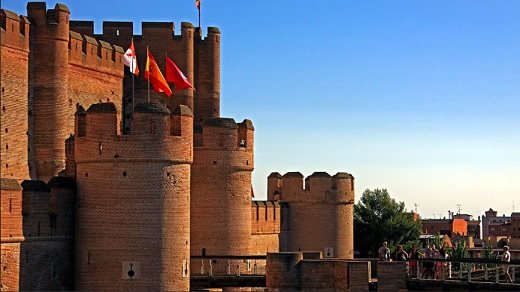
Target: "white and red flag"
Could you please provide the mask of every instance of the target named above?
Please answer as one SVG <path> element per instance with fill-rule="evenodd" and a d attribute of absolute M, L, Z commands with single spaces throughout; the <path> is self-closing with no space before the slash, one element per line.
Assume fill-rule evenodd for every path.
<path fill-rule="evenodd" d="M 138 76 L 139 74 L 139 70 L 138 68 L 133 39 L 132 40 L 131 45 L 125 53 L 123 59 L 123 64 L 130 68 L 130 72 Z"/>

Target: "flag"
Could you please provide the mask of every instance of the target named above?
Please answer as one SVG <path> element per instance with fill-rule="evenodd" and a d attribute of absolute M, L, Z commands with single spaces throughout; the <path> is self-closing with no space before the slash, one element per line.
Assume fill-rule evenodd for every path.
<path fill-rule="evenodd" d="M 146 79 L 153 85 L 154 91 L 159 92 L 164 92 L 167 96 L 171 96 L 172 92 L 162 74 L 155 60 L 147 48 L 147 60 L 145 70 L 144 78 Z"/>
<path fill-rule="evenodd" d="M 171 59 L 166 56 L 166 81 L 171 82 L 173 82 L 176 90 L 179 90 L 189 88 L 194 88 L 193 86 L 181 71 L 175 64 Z"/>
<path fill-rule="evenodd" d="M 200 0 L 196 0 L 195 3 L 197 8 L 200 10 Z"/>
<path fill-rule="evenodd" d="M 135 51 L 134 47 L 133 38 L 131 44 L 129 48 L 125 53 L 123 57 L 123 64 L 130 68 L 130 72 L 138 76 L 139 75 L 139 71 L 137 63 Z"/>

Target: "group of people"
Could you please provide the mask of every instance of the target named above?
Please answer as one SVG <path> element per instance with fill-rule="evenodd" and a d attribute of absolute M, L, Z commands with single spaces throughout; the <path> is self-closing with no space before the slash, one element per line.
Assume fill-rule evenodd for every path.
<path fill-rule="evenodd" d="M 415 246 L 409 253 L 405 252 L 400 244 L 398 245 L 393 260 L 398 261 L 409 261 L 409 269 L 411 277 L 417 277 L 417 268 L 418 262 L 413 259 L 431 259 L 431 261 L 422 261 L 423 263 L 421 273 L 421 277 L 425 279 L 441 279 L 443 274 L 446 270 L 447 263 L 443 261 L 439 261 L 436 259 L 446 259 L 447 255 L 444 246 L 437 250 L 435 245 L 426 244 L 425 246 L 424 253 L 420 253 Z M 385 240 L 382 247 L 378 251 L 379 259 L 382 261 L 389 261 L 392 259 L 390 249 L 388 248 L 388 244 Z M 503 270 L 505 277 L 507 283 L 513 283 L 512 278 L 509 272 L 509 264 L 502 264 Z M 504 262 L 510 262 L 511 257 L 508 246 L 504 246 L 501 261 Z"/>

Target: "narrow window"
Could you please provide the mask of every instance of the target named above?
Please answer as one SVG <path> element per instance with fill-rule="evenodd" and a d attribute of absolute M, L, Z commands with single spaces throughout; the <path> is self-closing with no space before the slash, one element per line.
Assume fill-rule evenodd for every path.
<path fill-rule="evenodd" d="M 119 36 L 120 34 L 119 28 L 117 31 L 116 29 L 116 35 Z"/>
<path fill-rule="evenodd" d="M 12 213 L 12 198 L 10 198 L 9 201 L 9 213 Z"/>

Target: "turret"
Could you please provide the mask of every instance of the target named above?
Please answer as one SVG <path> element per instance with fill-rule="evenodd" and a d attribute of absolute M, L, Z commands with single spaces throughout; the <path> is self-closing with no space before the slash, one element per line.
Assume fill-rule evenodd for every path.
<path fill-rule="evenodd" d="M 268 179 L 268 194 L 274 197 L 276 191 L 280 193 L 279 197 L 282 207 L 283 222 L 289 222 L 281 227 L 280 240 L 280 251 L 322 251 L 326 257 L 353 259 L 353 215 L 354 193 L 354 177 L 347 173 L 338 173 L 332 176 L 325 172 L 316 172 L 305 179 L 305 188 L 302 187 L 303 175 L 298 172 L 288 172 L 279 180 L 279 174 L 273 172 Z"/>
<path fill-rule="evenodd" d="M 197 46 L 197 52 L 198 52 L 196 61 L 197 73 L 197 78 L 195 87 L 197 90 L 195 98 L 195 121 L 199 123 L 210 117 L 220 117 L 220 32 L 218 28 L 214 27 L 209 27 L 207 37 L 203 40 L 199 40 Z"/>
<path fill-rule="evenodd" d="M 130 134 L 122 135 L 117 133 L 118 120 L 114 105 L 108 102 L 92 105 L 85 113 L 85 135 L 79 135 L 81 112 L 76 115 L 77 130 L 74 145 L 77 178 L 76 239 L 76 288 L 80 290 L 147 290 L 176 291 L 189 289 L 190 209 L 190 167 L 193 157 L 192 133 L 188 129 L 193 129 L 192 113 L 186 108 L 180 108 L 172 114 L 163 104 L 147 103 L 136 105 Z M 172 120 L 175 120 L 175 134 L 172 134 Z M 118 265 L 106 265 L 107 261 Z M 153 253 L 142 253 L 150 249 Z"/>
<path fill-rule="evenodd" d="M 282 184 L 282 177 L 280 173 L 276 172 L 272 172 L 268 177 L 267 192 L 267 199 L 270 201 L 279 201 L 280 199 L 281 190 Z"/>
<path fill-rule="evenodd" d="M 253 160 L 253 128 L 251 122 L 245 121 L 240 126 L 231 118 L 208 118 L 195 136 L 195 140 L 202 141 L 194 149 L 194 162 L 192 166 L 191 197 L 191 211 L 192 215 L 191 234 L 192 243 L 191 248 L 192 255 L 200 255 L 203 249 L 209 255 L 244 255 L 250 253 L 251 224 L 251 173 L 254 167 Z M 226 266 L 214 266 L 215 270 L 221 268 L 225 270 Z M 222 212 L 222 210 L 233 210 L 229 212 Z M 242 136 L 241 131 L 248 133 Z M 250 141 L 243 144 L 242 140 Z M 202 136 L 199 140 L 196 136 Z"/>
<path fill-rule="evenodd" d="M 29 106 L 32 110 L 34 125 L 29 132 L 31 144 L 29 150 L 34 152 L 34 163 L 37 178 L 46 181 L 63 169 L 65 165 L 65 157 L 64 140 L 68 137 L 69 133 L 66 128 L 67 119 L 68 93 L 68 76 L 69 68 L 68 64 L 69 22 L 70 11 L 64 4 L 56 4 L 55 8 L 47 11 L 45 3 L 39 2 L 30 2 L 27 6 L 27 12 L 32 24 L 31 28 L 33 31 L 31 41 L 31 59 L 32 69 L 29 76 L 29 81 L 33 84 L 32 91 L 29 95 L 30 102 Z"/>

